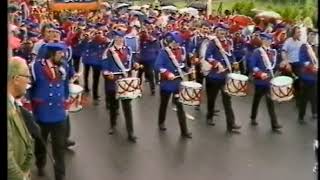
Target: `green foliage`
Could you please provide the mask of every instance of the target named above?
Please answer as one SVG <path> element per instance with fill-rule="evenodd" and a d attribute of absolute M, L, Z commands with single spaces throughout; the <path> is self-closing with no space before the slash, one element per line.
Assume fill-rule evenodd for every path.
<path fill-rule="evenodd" d="M 255 8 L 255 4 L 253 2 L 249 2 L 243 1 L 244 2 L 239 2 L 235 3 L 233 7 L 232 6 L 232 10 L 233 10 L 239 13 L 240 14 L 241 14 L 252 17 L 254 16 L 254 13 L 250 10 L 254 8 Z"/>

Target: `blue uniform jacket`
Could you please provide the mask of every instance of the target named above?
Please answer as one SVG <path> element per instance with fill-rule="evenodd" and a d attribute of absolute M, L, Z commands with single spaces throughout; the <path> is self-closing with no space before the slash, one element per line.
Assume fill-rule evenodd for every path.
<path fill-rule="evenodd" d="M 165 49 L 161 49 L 155 63 L 155 69 L 157 72 L 161 72 L 162 74 L 166 72 L 172 73 L 176 76 L 179 76 L 179 73 L 177 68 L 173 63 L 171 59 Z M 182 80 L 181 78 L 177 78 L 174 80 L 167 80 L 161 76 L 160 86 L 160 90 L 163 92 L 172 93 L 178 93 L 179 91 L 179 87 Z M 181 61 L 179 61 L 180 68 L 185 71 L 187 71 L 186 62 L 185 58 Z"/>
<path fill-rule="evenodd" d="M 102 70 L 105 74 L 105 72 L 114 73 L 122 72 L 120 68 L 116 63 L 116 62 L 109 48 L 109 50 L 108 48 L 104 54 L 104 56 L 101 65 Z M 132 54 L 130 48 L 128 47 L 123 47 L 123 55 L 121 60 L 123 64 L 123 65 L 128 72 L 131 71 L 133 64 L 135 63 L 133 57 L 132 59 Z M 108 92 L 115 92 L 116 88 L 116 84 L 115 81 L 119 78 L 123 76 L 121 75 L 115 75 L 115 77 L 113 80 L 105 79 L 105 91 Z M 116 52 L 119 56 L 119 51 L 117 51 Z M 120 55 L 119 58 L 121 58 Z"/>
<path fill-rule="evenodd" d="M 312 61 L 309 54 L 307 50 L 307 48 L 306 44 L 303 44 L 300 49 L 299 56 L 299 63 L 301 68 L 300 69 L 299 77 L 304 83 L 308 85 L 312 85 L 316 84 L 317 80 L 317 73 L 312 73 L 304 71 L 309 64 L 312 64 Z"/>
<path fill-rule="evenodd" d="M 245 43 L 243 41 L 237 42 L 234 41 L 234 49 L 233 54 L 236 60 L 238 60 L 238 61 L 242 59 L 245 55 Z"/>
<path fill-rule="evenodd" d="M 83 41 L 82 43 L 83 50 L 81 55 L 82 57 L 82 62 L 86 65 L 92 66 L 92 67 L 101 69 L 101 65 L 102 55 L 104 51 L 107 46 L 107 44 L 102 44 L 92 41 Z"/>
<path fill-rule="evenodd" d="M 218 48 L 213 41 L 211 41 L 208 46 L 207 51 L 206 49 L 205 60 L 208 61 L 210 64 L 212 61 L 212 60 L 220 62 L 226 69 L 227 67 L 227 65 L 223 57 Z M 216 72 L 212 70 L 206 77 L 207 81 L 225 81 L 226 75 L 226 73 L 224 72 L 220 73 L 216 73 Z M 234 60 L 232 56 L 228 56 L 229 61 L 231 66 L 234 62 Z"/>
<path fill-rule="evenodd" d="M 145 41 L 141 42 L 140 59 L 141 63 L 146 64 L 154 65 L 156 59 L 158 55 L 160 50 L 161 50 L 161 46 L 159 41 L 157 40 L 153 41 Z"/>
<path fill-rule="evenodd" d="M 36 119 L 40 123 L 45 123 L 43 124 L 52 123 L 56 123 L 64 121 L 66 118 L 66 109 L 65 107 L 66 99 L 68 99 L 68 94 L 66 94 L 66 87 L 68 90 L 68 78 L 67 80 L 68 74 L 68 66 L 66 62 L 60 66 L 60 72 L 64 72 L 61 78 L 53 78 L 49 68 L 44 59 L 37 61 L 33 62 L 31 66 L 31 70 L 33 78 L 33 82 L 30 91 L 30 98 L 32 103 L 33 113 Z"/>
<path fill-rule="evenodd" d="M 202 41 L 203 43 L 204 38 L 203 38 L 199 36 L 196 36 L 192 37 L 190 42 L 189 43 L 187 48 L 187 52 L 190 53 L 194 54 L 195 53 L 199 53 L 200 48 Z"/>
<path fill-rule="evenodd" d="M 270 86 L 271 75 L 269 70 L 268 70 L 264 64 L 261 54 L 261 53 L 257 47 L 253 52 L 250 58 L 249 63 L 249 71 L 252 73 L 267 73 L 269 77 L 268 79 L 264 80 L 258 79 L 260 78 L 255 78 L 254 81 L 256 88 L 269 88 Z M 279 63 L 276 59 L 276 55 L 277 53 L 275 49 L 271 49 L 267 51 L 267 53 L 272 64 L 276 63 L 275 67 L 273 70 L 274 74 L 278 68 L 279 64 Z"/>

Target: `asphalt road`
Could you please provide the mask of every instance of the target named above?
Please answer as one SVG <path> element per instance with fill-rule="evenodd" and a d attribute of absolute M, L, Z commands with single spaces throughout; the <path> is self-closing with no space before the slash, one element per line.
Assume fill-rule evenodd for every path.
<path fill-rule="evenodd" d="M 105 108 L 103 88 L 103 81 L 100 81 L 100 87 L 101 103 L 97 106 L 90 106 L 77 113 L 71 114 L 72 132 L 72 139 L 76 141 L 76 145 L 71 151 L 67 151 L 66 164 L 67 180 L 206 180 L 310 180 L 315 179 L 312 169 L 315 159 L 312 143 L 316 136 L 317 128 L 317 122 L 310 120 L 310 112 L 308 108 L 307 125 L 300 125 L 297 121 L 297 110 L 292 102 L 276 104 L 276 113 L 280 122 L 284 126 L 282 134 L 275 134 L 271 132 L 271 126 L 264 99 L 261 103 L 258 118 L 259 126 L 253 128 L 249 123 L 250 110 L 252 101 L 252 94 L 246 97 L 236 97 L 232 100 L 237 122 L 242 125 L 241 134 L 237 135 L 226 134 L 226 124 L 220 94 L 217 103 L 217 108 L 221 110 L 217 119 L 216 127 L 208 127 L 205 122 L 205 102 L 201 107 L 201 111 L 195 111 L 189 107 L 185 108 L 188 113 L 195 116 L 195 120 L 188 120 L 188 125 L 194 137 L 190 140 L 181 140 L 176 113 L 169 108 L 167 112 L 167 131 L 163 133 L 158 131 L 157 122 L 159 99 L 159 95 L 150 96 L 149 87 L 145 85 L 143 97 L 132 102 L 134 115 L 134 126 L 138 141 L 134 144 L 128 142 L 122 110 L 118 119 L 117 134 L 108 136 L 109 118 Z M 46 180 L 53 179 L 53 167 L 48 161 L 46 177 L 40 178 L 36 176 L 36 168 L 33 169 L 33 180 Z"/>

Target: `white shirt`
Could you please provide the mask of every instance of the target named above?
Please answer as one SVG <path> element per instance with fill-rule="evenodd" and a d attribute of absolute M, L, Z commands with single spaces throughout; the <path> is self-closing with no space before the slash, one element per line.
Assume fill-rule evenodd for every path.
<path fill-rule="evenodd" d="M 32 54 L 38 55 L 39 50 L 42 45 L 45 44 L 44 40 L 42 39 L 40 40 L 34 44 L 34 46 L 32 50 Z"/>
<path fill-rule="evenodd" d="M 301 40 L 293 40 L 292 36 L 285 41 L 285 42 L 282 48 L 286 53 L 288 58 L 289 63 L 292 63 L 299 62 L 299 52 L 301 47 L 303 43 Z"/>

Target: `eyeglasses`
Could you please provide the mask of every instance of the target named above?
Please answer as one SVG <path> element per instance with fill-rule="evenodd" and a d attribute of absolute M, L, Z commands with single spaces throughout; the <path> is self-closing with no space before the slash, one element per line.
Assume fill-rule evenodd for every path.
<path fill-rule="evenodd" d="M 30 80 L 31 76 L 29 75 L 17 75 L 22 77 L 29 78 Z"/>

